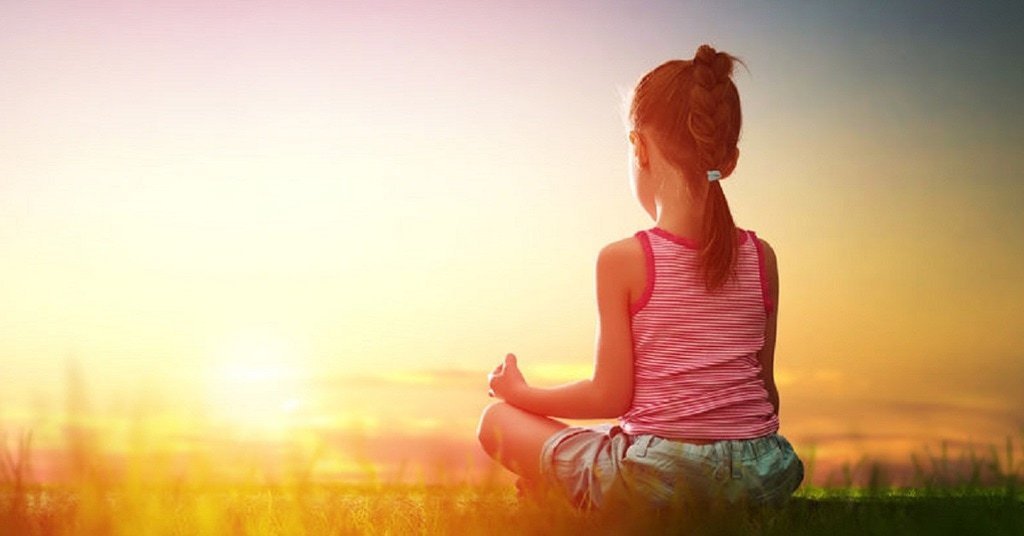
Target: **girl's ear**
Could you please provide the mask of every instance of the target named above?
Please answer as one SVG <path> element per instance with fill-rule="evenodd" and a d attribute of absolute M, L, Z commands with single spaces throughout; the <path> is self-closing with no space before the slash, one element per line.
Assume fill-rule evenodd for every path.
<path fill-rule="evenodd" d="M 637 131 L 633 130 L 629 134 L 629 138 L 632 145 L 632 149 L 636 160 L 641 167 L 646 167 L 648 163 L 647 149 L 645 140 Z"/>

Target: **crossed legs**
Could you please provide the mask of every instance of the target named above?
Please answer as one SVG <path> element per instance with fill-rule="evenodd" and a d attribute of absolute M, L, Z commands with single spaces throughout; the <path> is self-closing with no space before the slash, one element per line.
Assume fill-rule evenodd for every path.
<path fill-rule="evenodd" d="M 483 412 L 477 430 L 478 439 L 486 452 L 505 467 L 528 481 L 540 482 L 540 470 L 539 461 L 541 448 L 547 439 L 568 425 L 557 420 L 531 413 L 504 402 L 498 402 L 488 406 Z"/>

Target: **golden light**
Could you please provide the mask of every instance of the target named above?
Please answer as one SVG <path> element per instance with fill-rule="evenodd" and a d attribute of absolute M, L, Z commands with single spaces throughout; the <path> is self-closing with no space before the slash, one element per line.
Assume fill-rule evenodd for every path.
<path fill-rule="evenodd" d="M 215 351 L 212 363 L 206 374 L 206 392 L 208 415 L 216 423 L 236 432 L 267 439 L 281 438 L 298 423 L 309 401 L 303 397 L 308 376 L 295 345 L 275 334 L 246 332 L 238 334 L 230 338 Z"/>

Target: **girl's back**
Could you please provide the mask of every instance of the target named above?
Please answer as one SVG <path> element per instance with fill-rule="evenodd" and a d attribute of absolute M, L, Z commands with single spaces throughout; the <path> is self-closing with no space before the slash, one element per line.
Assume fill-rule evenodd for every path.
<path fill-rule="evenodd" d="M 634 357 L 634 395 L 631 407 L 621 418 L 623 429 L 629 434 L 653 434 L 668 438 L 711 440 L 753 438 L 776 432 L 779 424 L 763 381 L 758 355 L 765 342 L 765 325 L 772 305 L 768 290 L 761 245 L 754 232 L 737 230 L 739 243 L 734 275 L 722 288 L 710 293 L 701 282 L 698 244 L 657 227 L 636 234 L 644 249 L 647 274 L 644 292 L 630 310 Z"/>

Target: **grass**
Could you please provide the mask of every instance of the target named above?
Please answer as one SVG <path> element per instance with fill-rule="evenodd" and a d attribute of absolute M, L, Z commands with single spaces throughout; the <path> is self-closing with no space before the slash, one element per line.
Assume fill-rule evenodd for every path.
<path fill-rule="evenodd" d="M 72 483 L 47 486 L 30 481 L 31 435 L 20 438 L 13 452 L 4 445 L 0 475 L 0 534 L 49 535 L 80 534 L 140 535 L 397 534 L 789 534 L 1024 534 L 1024 494 L 1020 485 L 1021 467 L 1008 440 L 1005 456 L 993 450 L 984 458 L 971 453 L 960 459 L 951 459 L 947 451 L 914 457 L 914 486 L 890 486 L 885 470 L 878 464 L 861 463 L 844 471 L 848 481 L 834 487 L 804 487 L 781 509 L 696 508 L 684 504 L 662 511 L 633 508 L 602 512 L 579 512 L 558 501 L 519 501 L 512 487 L 493 483 L 426 485 L 373 483 L 356 485 L 318 483 L 299 476 L 282 483 L 218 482 L 184 474 L 176 477 L 150 478 L 131 471 L 115 476 L 90 461 L 89 452 L 77 454 L 84 466 Z M 856 485 L 858 472 L 865 474 L 864 485 Z"/>
<path fill-rule="evenodd" d="M 509 489 L 467 485 L 423 486 L 316 486 L 306 490 L 235 485 L 228 487 L 211 486 L 198 489 L 155 489 L 113 490 L 101 497 L 66 487 L 25 489 L 20 497 L 5 493 L 0 532 L 14 534 L 449 534 L 643 534 L 666 533 L 711 534 L 1024 534 L 1024 506 L 1020 499 L 982 490 L 972 493 L 923 495 L 919 493 L 871 498 L 851 498 L 845 495 L 796 496 L 781 510 L 696 512 L 681 508 L 664 511 L 577 512 L 558 504 L 520 503 Z"/>

